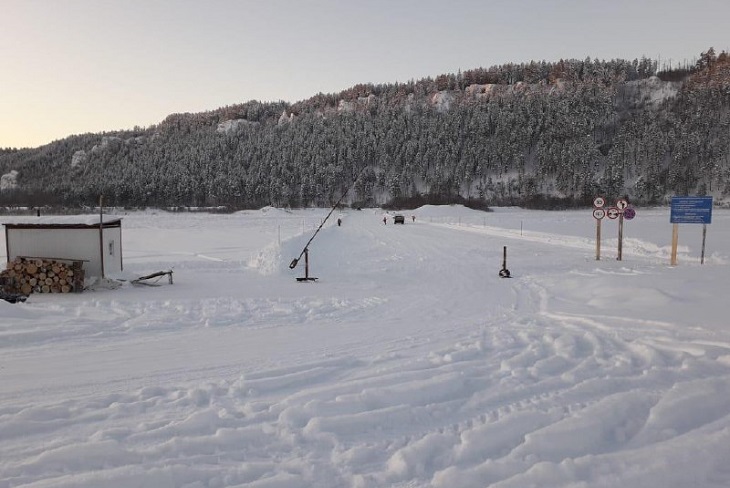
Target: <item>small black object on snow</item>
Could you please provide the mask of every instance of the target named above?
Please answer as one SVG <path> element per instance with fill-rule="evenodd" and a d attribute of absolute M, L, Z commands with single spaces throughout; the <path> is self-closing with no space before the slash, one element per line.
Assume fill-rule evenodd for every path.
<path fill-rule="evenodd" d="M 505 245 L 503 248 L 503 257 L 502 268 L 499 272 L 499 276 L 502 278 L 510 278 L 511 276 L 510 272 L 507 268 L 506 264 L 507 260 L 507 248 Z"/>

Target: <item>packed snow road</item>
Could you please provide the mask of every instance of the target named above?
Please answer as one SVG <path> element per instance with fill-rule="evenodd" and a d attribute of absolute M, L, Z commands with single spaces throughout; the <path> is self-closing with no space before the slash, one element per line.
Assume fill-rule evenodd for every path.
<path fill-rule="evenodd" d="M 486 214 L 458 207 L 422 207 L 402 225 L 383 224 L 383 212 L 369 209 L 334 214 L 309 247 L 311 283 L 296 282 L 305 273 L 303 258 L 293 271 L 289 268 L 328 211 L 285 211 L 273 209 L 222 216 L 132 214 L 124 217 L 125 277 L 116 290 L 106 282 L 78 295 L 33 296 L 23 305 L 0 304 L 0 487 L 166 487 L 444 487 L 605 486 L 646 487 L 727 486 L 730 482 L 730 336 L 720 290 L 726 289 L 730 247 L 728 213 L 716 212 L 706 265 L 696 265 L 697 237 L 685 237 L 676 269 L 668 266 L 666 210 L 639 211 L 641 225 L 627 226 L 623 261 L 615 260 L 615 239 L 605 238 L 603 260 L 595 261 L 594 221 L 587 212 L 531 212 L 508 209 Z M 172 267 L 176 283 L 150 287 L 132 286 L 128 278 Z M 498 277 L 505 245 L 512 279 Z"/>

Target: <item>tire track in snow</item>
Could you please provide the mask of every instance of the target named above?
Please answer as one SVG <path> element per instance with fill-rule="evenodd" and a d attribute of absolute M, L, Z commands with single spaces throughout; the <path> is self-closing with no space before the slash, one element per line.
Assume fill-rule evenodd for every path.
<path fill-rule="evenodd" d="M 627 356 L 630 349 L 619 339 L 585 331 L 585 323 L 566 328 L 566 319 L 539 315 L 533 319 L 488 324 L 472 339 L 435 352 L 419 361 L 394 357 L 381 357 L 377 370 L 359 361 L 339 360 L 266 371 L 231 382 L 219 382 L 192 388 L 178 387 L 149 388 L 90 401 L 80 400 L 0 410 L 0 431 L 7 440 L 0 449 L 5 465 L 2 479 L 19 484 L 56 477 L 57 485 L 91 486 L 103 479 L 133 479 L 134 474 L 155 479 L 155 473 L 170 475 L 171 462 L 188 481 L 210 482 L 214 465 L 227 484 L 272 481 L 283 474 L 311 486 L 380 486 L 421 479 L 423 486 L 478 486 L 505 481 L 539 463 L 559 463 L 574 456 L 605 456 L 629 443 L 640 452 L 667 442 L 660 435 L 662 422 L 677 409 L 661 389 L 648 397 L 644 392 L 648 385 L 661 385 L 661 376 L 674 369 L 680 372 L 685 356 L 666 357 L 655 375 L 645 373 L 658 363 L 647 363 L 644 355 Z M 12 429 L 23 429 L 33 417 L 40 431 L 73 440 L 60 445 L 34 448 L 15 444 Z M 572 438 L 577 430 L 585 432 L 585 443 L 567 450 L 554 440 L 564 432 Z M 172 408 L 180 412 L 174 417 L 156 414 Z M 595 376 L 595 362 L 601 362 L 602 377 Z M 677 380 L 666 379 L 667 391 L 671 391 Z M 85 464 L 68 462 L 85 455 Z M 65 466 L 55 474 L 53 466 Z M 694 425 L 687 433 L 704 427 Z M 727 387 L 721 380 L 715 387 Z M 115 463 L 103 461 L 109 455 Z"/>

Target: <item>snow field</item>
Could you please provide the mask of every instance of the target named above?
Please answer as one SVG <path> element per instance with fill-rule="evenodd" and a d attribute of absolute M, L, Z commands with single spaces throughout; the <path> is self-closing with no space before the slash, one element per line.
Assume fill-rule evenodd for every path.
<path fill-rule="evenodd" d="M 82 294 L 33 296 L 23 305 L 0 304 L 0 487 L 438 487 L 612 486 L 645 487 L 727 486 L 730 482 L 730 337 L 721 294 L 727 287 L 728 214 L 718 211 L 709 230 L 707 264 L 699 266 L 698 229 L 681 227 L 680 266 L 668 267 L 668 209 L 639 210 L 636 222 L 626 223 L 623 261 L 615 261 L 615 224 L 604 223 L 603 260 L 595 261 L 595 224 L 588 211 L 542 212 L 502 209 L 486 214 L 457 207 L 423 207 L 403 226 L 383 225 L 381 210 L 341 211 L 342 228 L 328 222 L 310 246 L 310 271 L 317 283 L 296 283 L 304 267 L 288 268 L 329 210 L 285 211 L 274 209 L 230 215 L 129 214 L 123 223 L 125 278 L 173 267 L 176 284 L 142 288 L 123 281 L 117 290 L 102 286 Z M 512 280 L 497 277 L 506 244 Z"/>

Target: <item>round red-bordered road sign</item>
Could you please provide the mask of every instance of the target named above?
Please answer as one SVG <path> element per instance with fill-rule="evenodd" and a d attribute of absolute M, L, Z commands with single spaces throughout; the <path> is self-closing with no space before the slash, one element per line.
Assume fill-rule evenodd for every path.
<path fill-rule="evenodd" d="M 593 217 L 598 220 L 600 220 L 604 218 L 606 214 L 605 210 L 601 208 L 597 208 L 593 210 Z"/>
<path fill-rule="evenodd" d="M 614 219 L 618 218 L 621 212 L 620 212 L 618 208 L 614 207 L 611 207 L 607 209 L 607 214 L 606 214 L 609 219 Z"/>

